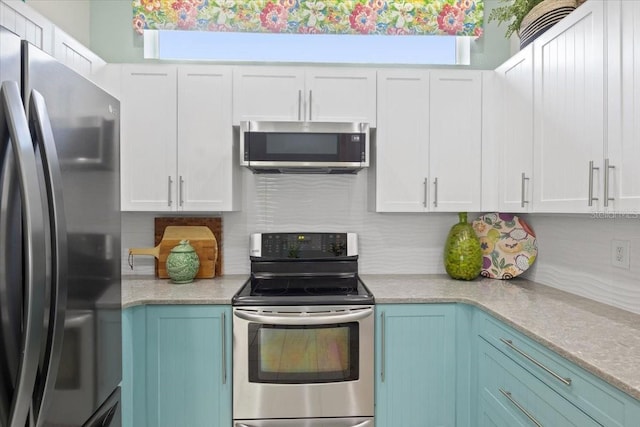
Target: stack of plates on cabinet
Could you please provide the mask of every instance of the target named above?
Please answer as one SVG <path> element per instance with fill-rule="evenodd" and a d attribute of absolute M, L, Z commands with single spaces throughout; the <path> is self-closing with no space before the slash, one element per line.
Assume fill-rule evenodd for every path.
<path fill-rule="evenodd" d="M 524 17 L 519 30 L 520 44 L 521 49 L 528 45 L 539 36 L 569 14 L 576 8 L 576 0 L 545 0 L 537 5 Z"/>

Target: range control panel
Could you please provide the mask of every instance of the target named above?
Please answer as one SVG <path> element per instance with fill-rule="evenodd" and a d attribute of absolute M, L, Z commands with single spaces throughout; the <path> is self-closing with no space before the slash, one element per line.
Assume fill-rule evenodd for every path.
<path fill-rule="evenodd" d="M 256 257 L 274 259 L 309 259 L 332 258 L 357 255 L 357 235 L 353 233 L 259 233 L 251 235 L 251 256 Z"/>

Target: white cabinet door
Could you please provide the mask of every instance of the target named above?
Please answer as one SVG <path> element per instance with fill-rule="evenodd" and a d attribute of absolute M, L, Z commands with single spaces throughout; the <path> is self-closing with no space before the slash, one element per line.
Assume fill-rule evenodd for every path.
<path fill-rule="evenodd" d="M 35 46 L 52 55 L 53 53 L 53 36 L 54 26 L 51 22 L 22 1 L 16 0 L 2 0 L 0 3 L 0 25 L 12 31 Z"/>
<path fill-rule="evenodd" d="M 431 211 L 479 211 L 481 200 L 481 155 L 482 133 L 482 72 L 463 70 L 439 70 L 430 72 L 429 123 L 429 202 Z"/>
<path fill-rule="evenodd" d="M 306 109 L 306 120 L 313 121 L 346 122 L 367 122 L 372 127 L 376 127 L 376 71 L 372 69 L 328 67 L 316 67 L 306 70 L 305 91 L 307 108 Z"/>
<path fill-rule="evenodd" d="M 372 69 L 360 69 L 333 67 L 314 67 L 244 66 L 235 68 L 233 88 L 233 122 L 236 126 L 242 120 L 293 121 L 301 120 L 312 121 L 366 122 L 375 127 L 376 109 L 376 72 Z"/>
<path fill-rule="evenodd" d="M 233 86 L 233 123 L 237 125 L 244 120 L 284 121 L 303 120 L 305 115 L 304 67 L 277 67 L 247 66 L 234 69 Z"/>
<path fill-rule="evenodd" d="M 372 183 L 371 187 L 375 189 L 375 210 L 381 212 L 422 212 L 427 210 L 427 188 L 429 144 L 429 72 L 418 70 L 379 70 L 377 86 L 378 101 L 377 135 L 374 150 L 375 155 L 374 164 L 369 172 Z"/>
<path fill-rule="evenodd" d="M 601 180 L 604 136 L 604 24 L 603 1 L 588 1 L 534 42 L 534 94 L 535 103 L 534 168 L 533 205 L 536 212 L 588 212 L 602 208 L 602 190 L 598 184 Z"/>
<path fill-rule="evenodd" d="M 606 158 L 610 167 L 608 170 L 603 162 L 603 180 L 603 205 L 605 199 L 611 198 L 605 206 L 607 210 L 623 213 L 637 213 L 640 209 L 640 141 L 640 68 L 640 33 L 637 26 L 640 21 L 640 2 L 630 1 L 610 1 L 608 5 L 608 30 L 607 34 L 608 44 L 608 132 Z"/>
<path fill-rule="evenodd" d="M 194 66 L 180 66 L 178 70 L 178 109 L 177 113 L 178 141 L 178 209 L 188 211 L 223 211 L 236 209 L 236 187 L 240 179 L 234 179 L 234 175 L 239 167 L 236 152 L 233 146 L 231 112 L 230 107 L 232 100 L 232 71 L 230 67 L 198 65 Z"/>
<path fill-rule="evenodd" d="M 176 129 L 177 83 L 175 66 L 161 65 L 124 65 L 122 71 L 121 118 L 121 187 L 122 211 L 170 211 L 175 209 L 176 197 L 176 160 L 177 150 Z"/>
<path fill-rule="evenodd" d="M 56 59 L 83 76 L 88 79 L 95 81 L 94 74 L 99 72 L 100 68 L 105 66 L 106 62 L 86 47 L 63 31 L 55 27 L 53 33 L 53 55 Z"/>
<path fill-rule="evenodd" d="M 529 212 L 531 205 L 532 188 L 533 150 L 534 121 L 533 100 L 533 45 L 530 44 L 496 69 L 499 82 L 499 104 L 498 141 L 500 157 L 499 168 L 499 206 L 501 211 L 508 212 Z"/>

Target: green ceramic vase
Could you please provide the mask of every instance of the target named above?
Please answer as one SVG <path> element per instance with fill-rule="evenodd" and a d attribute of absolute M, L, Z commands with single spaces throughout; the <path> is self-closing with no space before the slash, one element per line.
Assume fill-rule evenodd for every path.
<path fill-rule="evenodd" d="M 179 244 L 172 249 L 167 259 L 166 264 L 167 272 L 172 281 L 177 284 L 189 283 L 192 282 L 200 267 L 199 258 L 194 248 L 190 245 L 188 240 L 181 240 Z"/>
<path fill-rule="evenodd" d="M 459 215 L 459 222 L 452 227 L 447 238 L 444 251 L 444 263 L 446 271 L 452 278 L 463 280 L 472 280 L 479 276 L 482 265 L 482 253 L 479 240 L 471 224 L 467 222 L 467 213 L 462 211 Z"/>

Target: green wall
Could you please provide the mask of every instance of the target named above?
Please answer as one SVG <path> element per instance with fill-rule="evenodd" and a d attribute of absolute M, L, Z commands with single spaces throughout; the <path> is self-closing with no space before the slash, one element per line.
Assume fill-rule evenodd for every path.
<path fill-rule="evenodd" d="M 118 63 L 131 62 L 144 62 L 142 37 L 134 33 L 132 26 L 132 0 L 91 0 L 91 49 L 108 62 Z M 495 22 L 487 24 L 486 19 L 492 9 L 498 5 L 499 0 L 485 0 L 485 17 L 484 36 L 477 40 L 472 42 L 471 59 L 471 68 L 484 69 L 493 69 L 500 64 L 510 56 L 510 41 L 504 38 L 504 27 L 497 27 Z"/>

